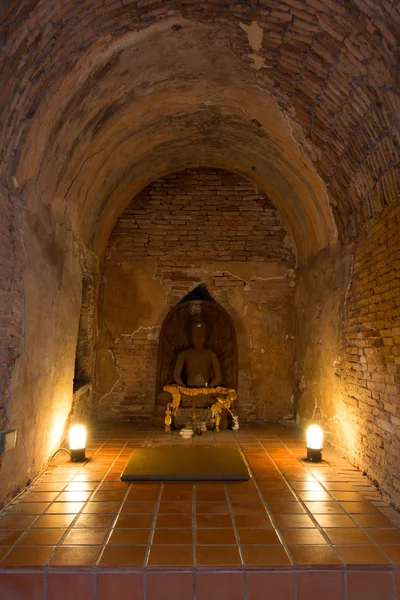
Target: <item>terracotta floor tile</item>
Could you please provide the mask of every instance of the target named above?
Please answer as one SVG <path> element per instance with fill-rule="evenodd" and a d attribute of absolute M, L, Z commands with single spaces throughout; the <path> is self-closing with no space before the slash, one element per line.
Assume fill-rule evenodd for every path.
<path fill-rule="evenodd" d="M 155 501 L 144 502 L 136 501 L 127 501 L 122 505 L 121 514 L 154 514 L 157 505 Z"/>
<path fill-rule="evenodd" d="M 395 528 L 391 529 L 368 529 L 368 535 L 379 545 L 383 544 L 386 545 L 400 545 L 400 530 Z"/>
<path fill-rule="evenodd" d="M 372 503 L 368 502 L 354 502 L 342 501 L 341 505 L 348 513 L 353 514 L 372 514 L 382 515 L 378 508 L 373 505 Z"/>
<path fill-rule="evenodd" d="M 34 528 L 59 528 L 66 529 L 72 523 L 76 516 L 72 514 L 70 515 L 50 515 L 46 514 L 38 518 L 32 526 Z"/>
<path fill-rule="evenodd" d="M 359 545 L 336 545 L 335 548 L 347 565 L 366 565 L 370 566 L 375 565 L 390 565 L 389 561 L 378 548 L 372 545 L 367 545 L 363 546 Z"/>
<path fill-rule="evenodd" d="M 146 546 L 125 546 L 114 546 L 108 545 L 107 544 L 97 566 L 102 567 L 143 567 L 146 551 Z"/>
<path fill-rule="evenodd" d="M 279 514 L 274 517 L 277 524 L 280 529 L 303 528 L 309 528 L 314 526 L 314 523 L 308 515 L 284 514 Z"/>
<path fill-rule="evenodd" d="M 362 502 L 366 502 L 365 496 L 364 496 L 358 492 L 352 491 L 333 491 L 332 494 L 335 498 L 336 500 L 341 501 L 348 501 L 355 502 L 353 501 Z"/>
<path fill-rule="evenodd" d="M 265 516 L 259 515 L 249 515 L 235 514 L 234 519 L 235 519 L 235 523 L 238 528 L 251 528 L 272 529 L 273 527 L 272 523 L 266 512 L 265 512 Z"/>
<path fill-rule="evenodd" d="M 192 529 L 156 529 L 154 533 L 152 544 L 163 545 L 176 544 L 183 545 L 192 545 L 193 541 Z"/>
<path fill-rule="evenodd" d="M 86 573 L 49 573 L 47 580 L 47 600 L 71 600 L 72 597 L 75 600 L 95 600 L 95 575 Z"/>
<path fill-rule="evenodd" d="M 235 502 L 231 503 L 232 511 L 234 515 L 248 515 L 259 516 L 264 517 L 267 513 L 264 505 L 261 501 L 259 502 L 241 502 L 243 503 Z"/>
<path fill-rule="evenodd" d="M 63 541 L 63 545 L 77 545 L 81 546 L 86 545 L 102 545 L 109 530 L 105 529 L 89 528 L 83 529 L 73 528 L 66 536 Z"/>
<path fill-rule="evenodd" d="M 288 546 L 289 550 L 296 565 L 303 566 L 313 565 L 314 566 L 321 566 L 340 567 L 342 564 L 339 558 L 332 548 L 328 545 L 316 546 L 307 545 L 303 546 Z"/>
<path fill-rule="evenodd" d="M 58 566 L 94 566 L 101 549 L 101 546 L 88 546 L 61 546 L 56 552 L 49 564 L 53 567 Z"/>
<path fill-rule="evenodd" d="M 98 491 L 123 491 L 125 494 L 130 486 L 131 485 L 126 482 L 118 481 L 120 482 L 105 482 L 100 485 Z"/>
<path fill-rule="evenodd" d="M 196 536 L 196 543 L 199 545 L 213 545 L 220 544 L 225 545 L 236 544 L 236 538 L 235 533 L 233 529 L 215 529 L 198 529 Z"/>
<path fill-rule="evenodd" d="M 281 543 L 279 538 L 274 529 L 270 529 L 266 530 L 260 529 L 239 529 L 238 532 L 241 544 L 245 544 L 254 545 L 258 544 L 265 545 L 272 545 L 270 544 L 278 545 Z"/>
<path fill-rule="evenodd" d="M 59 492 L 43 491 L 33 492 L 35 491 L 30 491 L 22 496 L 21 500 L 25 503 L 34 502 L 45 503 L 47 504 L 55 499 L 59 494 Z"/>
<path fill-rule="evenodd" d="M 147 545 L 149 540 L 150 534 L 151 529 L 114 529 L 112 534 L 108 542 L 108 545 L 115 545 L 119 546 L 126 545 Z"/>
<path fill-rule="evenodd" d="M 174 491 L 193 492 L 193 483 L 175 482 L 165 482 L 163 489 L 165 491 Z M 204 482 L 204 487 L 208 486 L 214 489 L 224 488 L 224 484 L 221 482 Z M 218 484 L 215 487 L 211 484 L 216 483 Z M 195 486 L 200 485 L 199 483 Z"/>
<path fill-rule="evenodd" d="M 57 498 L 57 502 L 85 502 L 90 497 L 92 492 L 88 491 L 63 491 Z"/>
<path fill-rule="evenodd" d="M 153 515 L 140 515 L 126 514 L 118 517 L 117 522 L 116 520 L 115 528 L 147 528 L 151 527 L 153 519 Z"/>
<path fill-rule="evenodd" d="M 268 481 L 261 482 L 259 483 L 259 487 L 261 490 L 263 494 L 267 491 L 278 492 L 290 492 L 291 496 L 293 496 L 287 484 L 282 480 L 278 480 L 276 481 L 272 481 L 268 482 Z"/>
<path fill-rule="evenodd" d="M 333 501 L 329 502 L 310 502 L 306 501 L 305 504 L 307 508 L 313 515 L 320 514 L 343 514 L 344 510 L 339 503 Z"/>
<path fill-rule="evenodd" d="M 193 564 L 193 547 L 190 545 L 152 545 L 151 547 L 147 565 L 150 567 L 191 567 Z"/>
<path fill-rule="evenodd" d="M 146 578 L 146 600 L 170 600 L 174 598 L 177 600 L 192 600 L 194 596 L 194 574 L 186 572 L 177 573 L 173 572 L 148 572 Z"/>
<path fill-rule="evenodd" d="M 4 573 L 0 573 L 0 587 L 2 600 L 43 600 L 44 576 L 40 573 Z"/>
<path fill-rule="evenodd" d="M 80 512 L 84 505 L 84 502 L 54 502 L 47 508 L 46 514 L 76 514 Z"/>
<path fill-rule="evenodd" d="M 114 515 L 108 514 L 80 514 L 74 523 L 73 528 L 93 528 L 108 529 L 111 525 L 115 517 Z"/>
<path fill-rule="evenodd" d="M 196 514 L 229 514 L 229 506 L 227 501 L 225 502 L 196 502 Z"/>
<path fill-rule="evenodd" d="M 289 529 L 280 532 L 285 541 L 289 545 L 323 545 L 328 543 L 317 528 L 304 528 L 302 529 Z"/>
<path fill-rule="evenodd" d="M 0 546 L 0 563 L 1 561 L 11 549 L 11 546 Z"/>
<path fill-rule="evenodd" d="M 32 492 L 60 492 L 64 489 L 66 485 L 69 485 L 65 482 L 58 483 L 56 482 L 47 482 L 45 483 L 39 483 L 32 486 Z"/>
<path fill-rule="evenodd" d="M 332 528 L 336 527 L 338 528 L 357 527 L 357 525 L 351 520 L 349 516 L 345 515 L 335 515 L 329 514 L 319 515 L 313 515 L 320 526 L 320 527 L 325 528 Z"/>
<path fill-rule="evenodd" d="M 299 502 L 268 502 L 268 508 L 272 514 L 305 514 L 306 512 L 305 510 Z"/>
<path fill-rule="evenodd" d="M 400 545 L 381 545 L 380 547 L 383 552 L 397 565 L 400 565 Z M 399 589 L 400 592 L 400 586 L 398 589 Z"/>
<path fill-rule="evenodd" d="M 357 514 L 353 516 L 353 517 L 360 526 L 364 528 L 393 528 L 393 524 L 392 521 L 382 514 L 371 515 L 371 514 L 366 515 L 362 514 Z"/>
<path fill-rule="evenodd" d="M 120 506 L 120 502 L 110 502 L 105 501 L 101 502 L 89 502 L 85 507 L 82 512 L 85 514 L 103 513 L 104 514 L 113 514 L 117 512 Z"/>
<path fill-rule="evenodd" d="M 220 545 L 215 546 L 197 546 L 196 550 L 197 566 L 202 567 L 241 567 L 242 563 L 237 546 L 230 545 L 226 546 Z"/>
<path fill-rule="evenodd" d="M 263 498 L 268 502 L 287 502 L 296 501 L 296 498 L 292 492 L 288 491 L 263 490 L 262 493 Z"/>
<path fill-rule="evenodd" d="M 126 489 L 125 491 L 119 490 L 114 491 L 106 490 L 99 490 L 93 495 L 92 500 L 97 502 L 100 501 L 122 501 L 126 493 Z"/>
<path fill-rule="evenodd" d="M 193 509 L 191 502 L 162 502 L 161 500 L 159 507 L 158 514 L 175 514 L 188 515 L 192 513 Z"/>
<path fill-rule="evenodd" d="M 237 503 L 250 502 L 260 502 L 260 495 L 257 490 L 251 491 L 245 491 L 229 490 L 229 496 L 232 503 L 239 502 Z"/>
<path fill-rule="evenodd" d="M 192 501 L 193 497 L 193 490 L 189 491 L 164 489 L 161 497 L 161 501 L 169 502 L 172 501 Z"/>
<path fill-rule="evenodd" d="M 325 493 L 322 486 L 319 482 L 315 481 L 310 481 L 312 482 L 293 482 L 292 486 L 294 490 L 296 490 L 300 496 L 300 492 L 320 492 L 324 494 L 326 494 Z M 311 501 L 311 498 L 307 498 L 310 499 Z"/>
<path fill-rule="evenodd" d="M 97 575 L 97 600 L 143 600 L 144 596 L 144 577 L 142 573 L 120 573 L 116 572 L 110 573 L 102 573 L 100 571 Z"/>
<path fill-rule="evenodd" d="M 233 527 L 231 515 L 216 515 L 196 514 L 196 524 L 197 528 L 229 528 Z"/>
<path fill-rule="evenodd" d="M 297 600 L 342 600 L 344 597 L 344 576 L 342 572 L 325 572 L 301 572 L 297 573 Z"/>
<path fill-rule="evenodd" d="M 297 492 L 301 500 L 308 502 L 328 502 L 333 500 L 332 496 L 330 496 L 327 492 L 319 490 L 320 491 L 299 491 Z"/>
<path fill-rule="evenodd" d="M 277 546 L 269 545 L 264 546 L 262 545 L 243 545 L 242 550 L 246 567 L 277 567 L 290 566 L 291 562 L 283 546 L 281 544 Z"/>
<path fill-rule="evenodd" d="M 182 515 L 167 514 L 163 515 L 158 515 L 156 522 L 156 528 L 191 528 L 193 519 L 192 515 Z"/>
<path fill-rule="evenodd" d="M 244 578 L 243 573 L 237 572 L 229 573 L 228 575 L 224 573 L 201 573 L 201 572 L 196 575 L 197 600 L 243 600 L 244 596 Z M 191 600 L 192 596 L 187 598 L 187 600 Z M 164 600 L 169 600 L 166 596 Z"/>
<path fill-rule="evenodd" d="M 332 544 L 337 545 L 355 545 L 359 544 L 364 545 L 368 545 L 372 543 L 367 536 L 358 528 L 325 528 L 324 531 L 328 537 Z"/>
<path fill-rule="evenodd" d="M 20 530 L 10 530 L 4 529 L 6 530 L 0 530 L 0 546 L 10 546 L 14 544 L 17 540 L 19 538 L 24 534 L 24 531 Z"/>
<path fill-rule="evenodd" d="M 65 491 L 78 492 L 90 492 L 94 490 L 97 486 L 97 482 L 71 482 L 65 487 Z"/>
<path fill-rule="evenodd" d="M 196 489 L 195 496 L 197 502 L 226 502 L 227 498 L 225 490 L 218 490 L 204 489 L 206 490 L 200 489 Z"/>
<path fill-rule="evenodd" d="M 253 572 L 249 571 L 246 575 L 247 600 L 265 600 L 269 597 L 273 600 L 293 600 L 293 595 L 294 585 L 293 581 L 294 577 L 293 573 L 283 572 Z M 315 600 L 310 598 L 307 600 Z"/>
<path fill-rule="evenodd" d="M 327 490 L 332 491 L 346 491 L 355 492 L 357 491 L 354 486 L 350 483 L 344 482 L 326 481 L 322 483 L 324 484 L 323 485 Z"/>
<path fill-rule="evenodd" d="M 47 528 L 43 529 L 32 529 L 27 532 L 18 542 L 19 545 L 24 546 L 48 545 L 53 546 L 57 545 L 65 533 L 66 529 L 56 529 Z"/>
<path fill-rule="evenodd" d="M 20 529 L 24 530 L 28 528 L 33 522 L 37 517 L 35 516 L 27 516 L 14 515 L 10 516 L 5 516 L 0 519 L 0 531 L 7 529 Z"/>
<path fill-rule="evenodd" d="M 1 567 L 40 567 L 46 564 L 55 547 L 53 546 L 24 546 L 18 545 L 11 550 L 2 561 L 0 564 Z"/>
<path fill-rule="evenodd" d="M 349 571 L 347 575 L 348 600 L 393 600 L 393 574 L 389 573 L 368 571 L 356 572 Z"/>
<path fill-rule="evenodd" d="M 143 489 L 131 489 L 128 494 L 126 500 L 129 501 L 157 501 L 159 494 L 159 489 L 151 489 L 147 490 Z"/>

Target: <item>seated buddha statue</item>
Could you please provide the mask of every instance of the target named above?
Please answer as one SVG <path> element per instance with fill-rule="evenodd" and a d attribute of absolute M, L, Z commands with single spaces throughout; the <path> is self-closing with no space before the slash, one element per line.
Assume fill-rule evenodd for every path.
<path fill-rule="evenodd" d="M 192 388 L 215 387 L 221 384 L 221 371 L 217 355 L 211 350 L 205 347 L 206 329 L 203 322 L 194 322 L 191 329 L 192 347 L 180 353 L 178 356 L 173 375 L 175 383 L 181 386 Z M 186 381 L 183 380 L 183 373 L 186 373 Z"/>
<path fill-rule="evenodd" d="M 184 388 L 212 388 L 222 385 L 222 377 L 220 365 L 217 355 L 210 349 L 205 346 L 206 334 L 206 325 L 201 321 L 195 321 L 191 327 L 191 338 L 192 346 L 179 354 L 173 372 L 174 383 Z M 182 390 L 180 403 L 181 411 L 173 417 L 175 426 L 184 426 L 190 415 L 190 409 L 200 409 L 200 414 L 216 400 L 209 394 L 188 395 Z M 165 407 L 173 400 L 170 392 L 164 391 L 158 394 L 153 423 L 160 427 L 164 420 Z M 228 423 L 225 416 L 220 428 L 226 428 Z M 204 419 L 210 419 L 210 413 L 204 413 Z"/>

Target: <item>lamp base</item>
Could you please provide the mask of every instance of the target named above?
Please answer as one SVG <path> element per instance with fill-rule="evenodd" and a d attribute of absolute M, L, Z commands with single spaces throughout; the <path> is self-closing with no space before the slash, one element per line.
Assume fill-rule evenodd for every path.
<path fill-rule="evenodd" d="M 70 450 L 71 456 L 71 461 L 74 462 L 84 462 L 86 459 L 85 452 L 86 448 L 81 448 L 83 449 L 72 449 Z"/>
<path fill-rule="evenodd" d="M 322 449 L 307 448 L 307 460 L 313 462 L 321 462 L 322 460 Z"/>

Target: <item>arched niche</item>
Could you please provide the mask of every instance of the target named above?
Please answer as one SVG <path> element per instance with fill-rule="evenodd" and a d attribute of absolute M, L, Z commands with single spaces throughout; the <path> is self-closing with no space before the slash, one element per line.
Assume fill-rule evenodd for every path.
<path fill-rule="evenodd" d="M 170 310 L 163 323 L 160 334 L 158 352 L 156 391 L 156 398 L 162 391 L 164 386 L 173 383 L 173 372 L 179 353 L 191 347 L 190 331 L 193 321 L 200 318 L 205 324 L 207 332 L 206 346 L 215 352 L 219 360 L 222 374 L 222 385 L 231 388 L 237 389 L 238 383 L 238 355 L 235 328 L 232 320 L 227 311 L 213 299 L 204 286 L 199 286 L 186 296 L 175 306 Z"/>

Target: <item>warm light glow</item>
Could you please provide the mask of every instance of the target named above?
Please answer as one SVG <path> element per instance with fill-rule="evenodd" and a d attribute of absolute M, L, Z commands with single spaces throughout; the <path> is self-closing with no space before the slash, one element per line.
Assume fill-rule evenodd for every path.
<path fill-rule="evenodd" d="M 86 428 L 82 425 L 75 425 L 70 428 L 69 437 L 70 449 L 73 450 L 83 449 L 86 448 Z"/>
<path fill-rule="evenodd" d="M 323 432 L 320 426 L 313 424 L 307 430 L 307 448 L 312 449 L 318 449 L 316 450 L 322 449 L 323 439 Z"/>
<path fill-rule="evenodd" d="M 65 416 L 60 412 L 54 419 L 49 429 L 48 448 L 49 453 L 52 452 L 59 447 L 62 439 L 65 425 Z"/>

